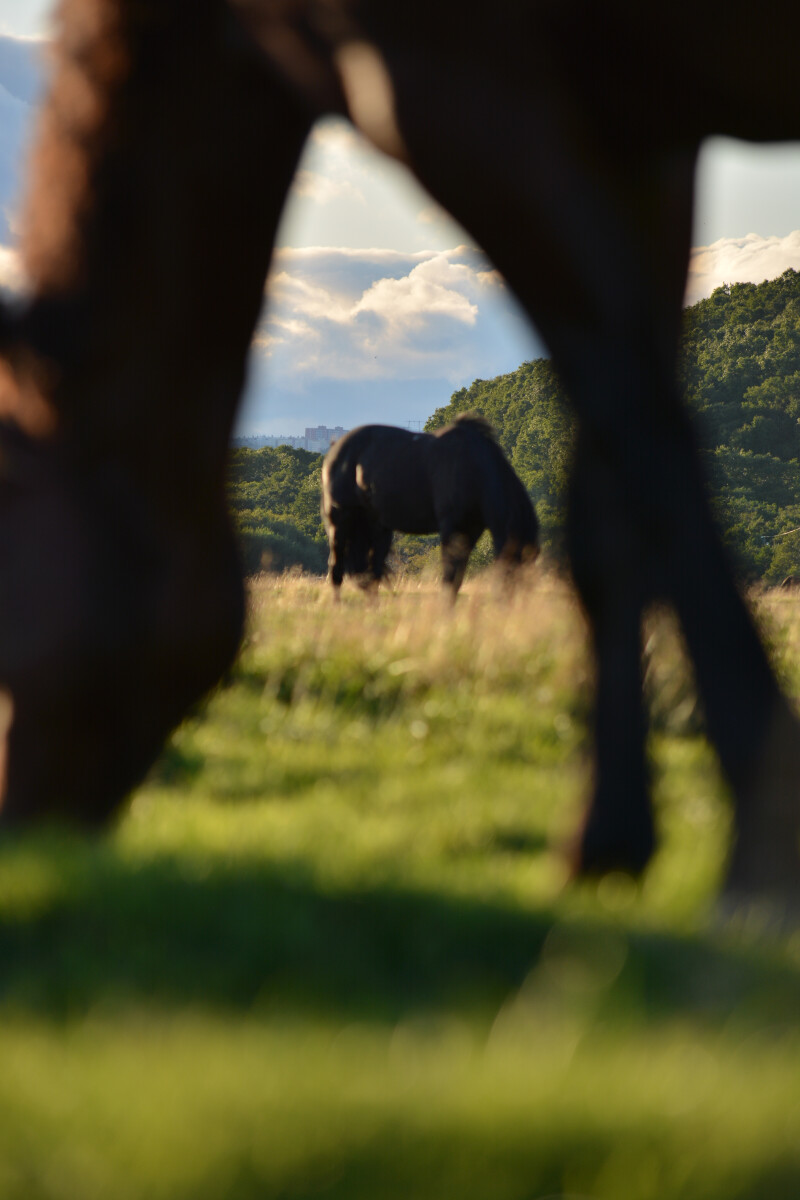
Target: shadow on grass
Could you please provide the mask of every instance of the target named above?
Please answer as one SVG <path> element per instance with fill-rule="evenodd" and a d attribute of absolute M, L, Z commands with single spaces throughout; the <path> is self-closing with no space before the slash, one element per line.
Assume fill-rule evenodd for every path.
<path fill-rule="evenodd" d="M 393 1021 L 417 1011 L 455 1010 L 490 1022 L 500 1005 L 528 979 L 546 979 L 553 1000 L 564 1006 L 584 1005 L 588 997 L 603 1019 L 657 1021 L 687 1014 L 716 1021 L 736 1012 L 759 1026 L 796 1027 L 800 1001 L 800 971 L 779 956 L 741 946 L 724 946 L 709 938 L 633 933 L 612 922 L 563 919 L 551 910 L 526 911 L 503 902 L 452 897 L 389 885 L 326 891 L 302 866 L 192 860 L 165 856 L 133 861 L 110 841 L 39 835 L 9 839 L 0 849 L 0 1005 L 7 1011 L 32 1012 L 58 1019 L 106 1004 L 188 1005 L 231 1011 L 305 1011 L 344 1020 Z"/>

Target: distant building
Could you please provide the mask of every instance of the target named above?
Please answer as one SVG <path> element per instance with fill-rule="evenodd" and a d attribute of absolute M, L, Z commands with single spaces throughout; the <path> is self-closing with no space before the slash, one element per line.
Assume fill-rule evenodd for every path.
<path fill-rule="evenodd" d="M 256 449 L 285 445 L 318 453 L 326 453 L 330 446 L 349 431 L 340 426 L 333 427 L 318 426 L 316 427 L 307 427 L 304 435 L 254 435 L 233 437 L 231 443 L 233 447 Z"/>
<path fill-rule="evenodd" d="M 338 440 L 348 431 L 340 426 L 329 428 L 325 426 L 307 427 L 305 432 L 306 450 L 325 454 L 332 444 Z"/>
<path fill-rule="evenodd" d="M 292 447 L 305 449 L 305 437 L 288 435 L 251 435 L 249 436 L 236 436 L 232 438 L 231 443 L 233 447 L 239 448 L 260 449 L 266 447 L 276 447 L 282 445 L 288 445 Z"/>

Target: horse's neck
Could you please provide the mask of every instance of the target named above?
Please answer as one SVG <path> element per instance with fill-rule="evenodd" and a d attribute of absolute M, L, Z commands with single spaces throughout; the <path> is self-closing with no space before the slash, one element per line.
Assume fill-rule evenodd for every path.
<path fill-rule="evenodd" d="M 88 456 L 112 456 L 148 484 L 190 493 L 219 484 L 249 343 L 259 313 L 270 250 L 282 204 L 305 134 L 306 118 L 296 113 L 264 72 L 259 56 L 219 0 L 161 0 L 158 6 L 115 0 L 67 0 L 64 17 L 79 8 L 85 43 L 62 51 L 42 125 L 28 215 L 25 256 L 35 295 L 28 328 L 56 369 L 49 395 L 62 431 Z"/>

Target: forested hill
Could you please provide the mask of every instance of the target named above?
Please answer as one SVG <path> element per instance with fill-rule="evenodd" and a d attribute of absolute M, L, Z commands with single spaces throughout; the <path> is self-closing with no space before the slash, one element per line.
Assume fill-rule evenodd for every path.
<path fill-rule="evenodd" d="M 229 454 L 228 497 L 237 525 L 244 568 L 249 574 L 264 569 L 279 571 L 295 565 L 316 574 L 324 573 L 327 559 L 327 545 L 320 515 L 321 455 L 288 446 L 253 449 L 233 449 Z"/>
<path fill-rule="evenodd" d="M 682 386 L 697 420 L 698 436 L 718 518 L 746 577 L 775 581 L 790 573 L 800 573 L 800 533 L 789 532 L 800 526 L 800 274 L 790 269 L 777 279 L 763 283 L 725 286 L 686 310 L 680 373 Z M 539 359 L 493 380 L 478 380 L 453 395 L 448 405 L 436 410 L 427 423 L 428 430 L 446 423 L 460 411 L 479 410 L 492 422 L 513 465 L 533 495 L 549 540 L 557 543 L 563 520 L 563 490 L 570 452 L 571 426 L 560 385 L 548 360 Z"/>
<path fill-rule="evenodd" d="M 747 573 L 775 580 L 800 570 L 800 534 L 786 534 L 800 525 L 800 274 L 790 269 L 777 279 L 757 285 L 739 284 L 717 289 L 711 297 L 687 309 L 680 380 L 697 419 L 700 439 L 719 518 Z"/>
<path fill-rule="evenodd" d="M 800 570 L 800 501 L 800 274 L 790 270 L 775 280 L 756 285 L 744 284 L 723 287 L 685 312 L 685 330 L 680 369 L 681 382 L 697 420 L 698 436 L 718 518 L 745 577 L 775 582 Z M 462 411 L 477 409 L 491 421 L 514 467 L 534 497 L 549 548 L 558 549 L 563 520 L 563 495 L 573 433 L 562 390 L 549 361 L 541 358 L 493 380 L 477 380 L 432 415 L 425 428 L 436 429 Z M 239 528 L 247 570 L 298 565 L 315 572 L 325 571 L 326 545 L 319 510 L 321 456 L 283 446 L 273 449 L 232 451 L 228 490 Z"/>

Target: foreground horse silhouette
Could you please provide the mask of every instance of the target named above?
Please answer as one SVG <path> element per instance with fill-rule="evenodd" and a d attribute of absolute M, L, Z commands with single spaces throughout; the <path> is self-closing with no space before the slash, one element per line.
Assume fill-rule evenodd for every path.
<path fill-rule="evenodd" d="M 442 550 L 443 582 L 456 595 L 462 583 L 469 557 L 483 530 L 490 529 L 495 556 L 508 571 L 535 559 L 539 552 L 538 523 L 531 500 L 496 441 L 490 424 L 477 414 L 462 414 L 453 423 L 433 433 L 414 433 L 390 426 L 372 425 L 359 427 L 339 439 L 327 454 L 322 469 L 322 513 L 330 545 L 329 578 L 337 592 L 345 574 L 359 575 L 377 583 L 384 577 L 394 531 L 416 534 L 440 533 Z"/>
<path fill-rule="evenodd" d="M 659 598 L 675 607 L 694 663 L 709 733 L 731 787 L 738 830 L 727 882 L 731 892 L 797 904 L 800 755 L 797 723 L 776 683 L 713 526 L 674 372 L 690 240 L 694 166 L 700 141 L 711 133 L 772 140 L 800 136 L 800 86 L 794 38 L 795 0 L 763 0 L 755 22 L 745 0 L 694 0 L 689 19 L 681 5 L 643 6 L 639 0 L 499 0 L 468 21 L 456 0 L 64 0 L 54 81 L 41 126 L 25 220 L 24 260 L 33 295 L 25 311 L 0 317 L 0 342 L 5 352 L 0 408 L 10 423 L 0 445 L 0 670 L 7 726 L 3 813 L 7 821 L 60 811 L 92 821 L 109 815 L 146 772 L 171 728 L 231 662 L 240 637 L 243 606 L 223 488 L 226 451 L 281 209 L 311 121 L 322 112 L 347 113 L 375 144 L 403 160 L 485 248 L 544 335 L 575 409 L 579 429 L 569 502 L 569 544 L 574 575 L 589 621 L 597 664 L 594 791 L 575 860 L 578 870 L 642 869 L 653 847 L 641 672 L 641 621 L 646 605 Z"/>

